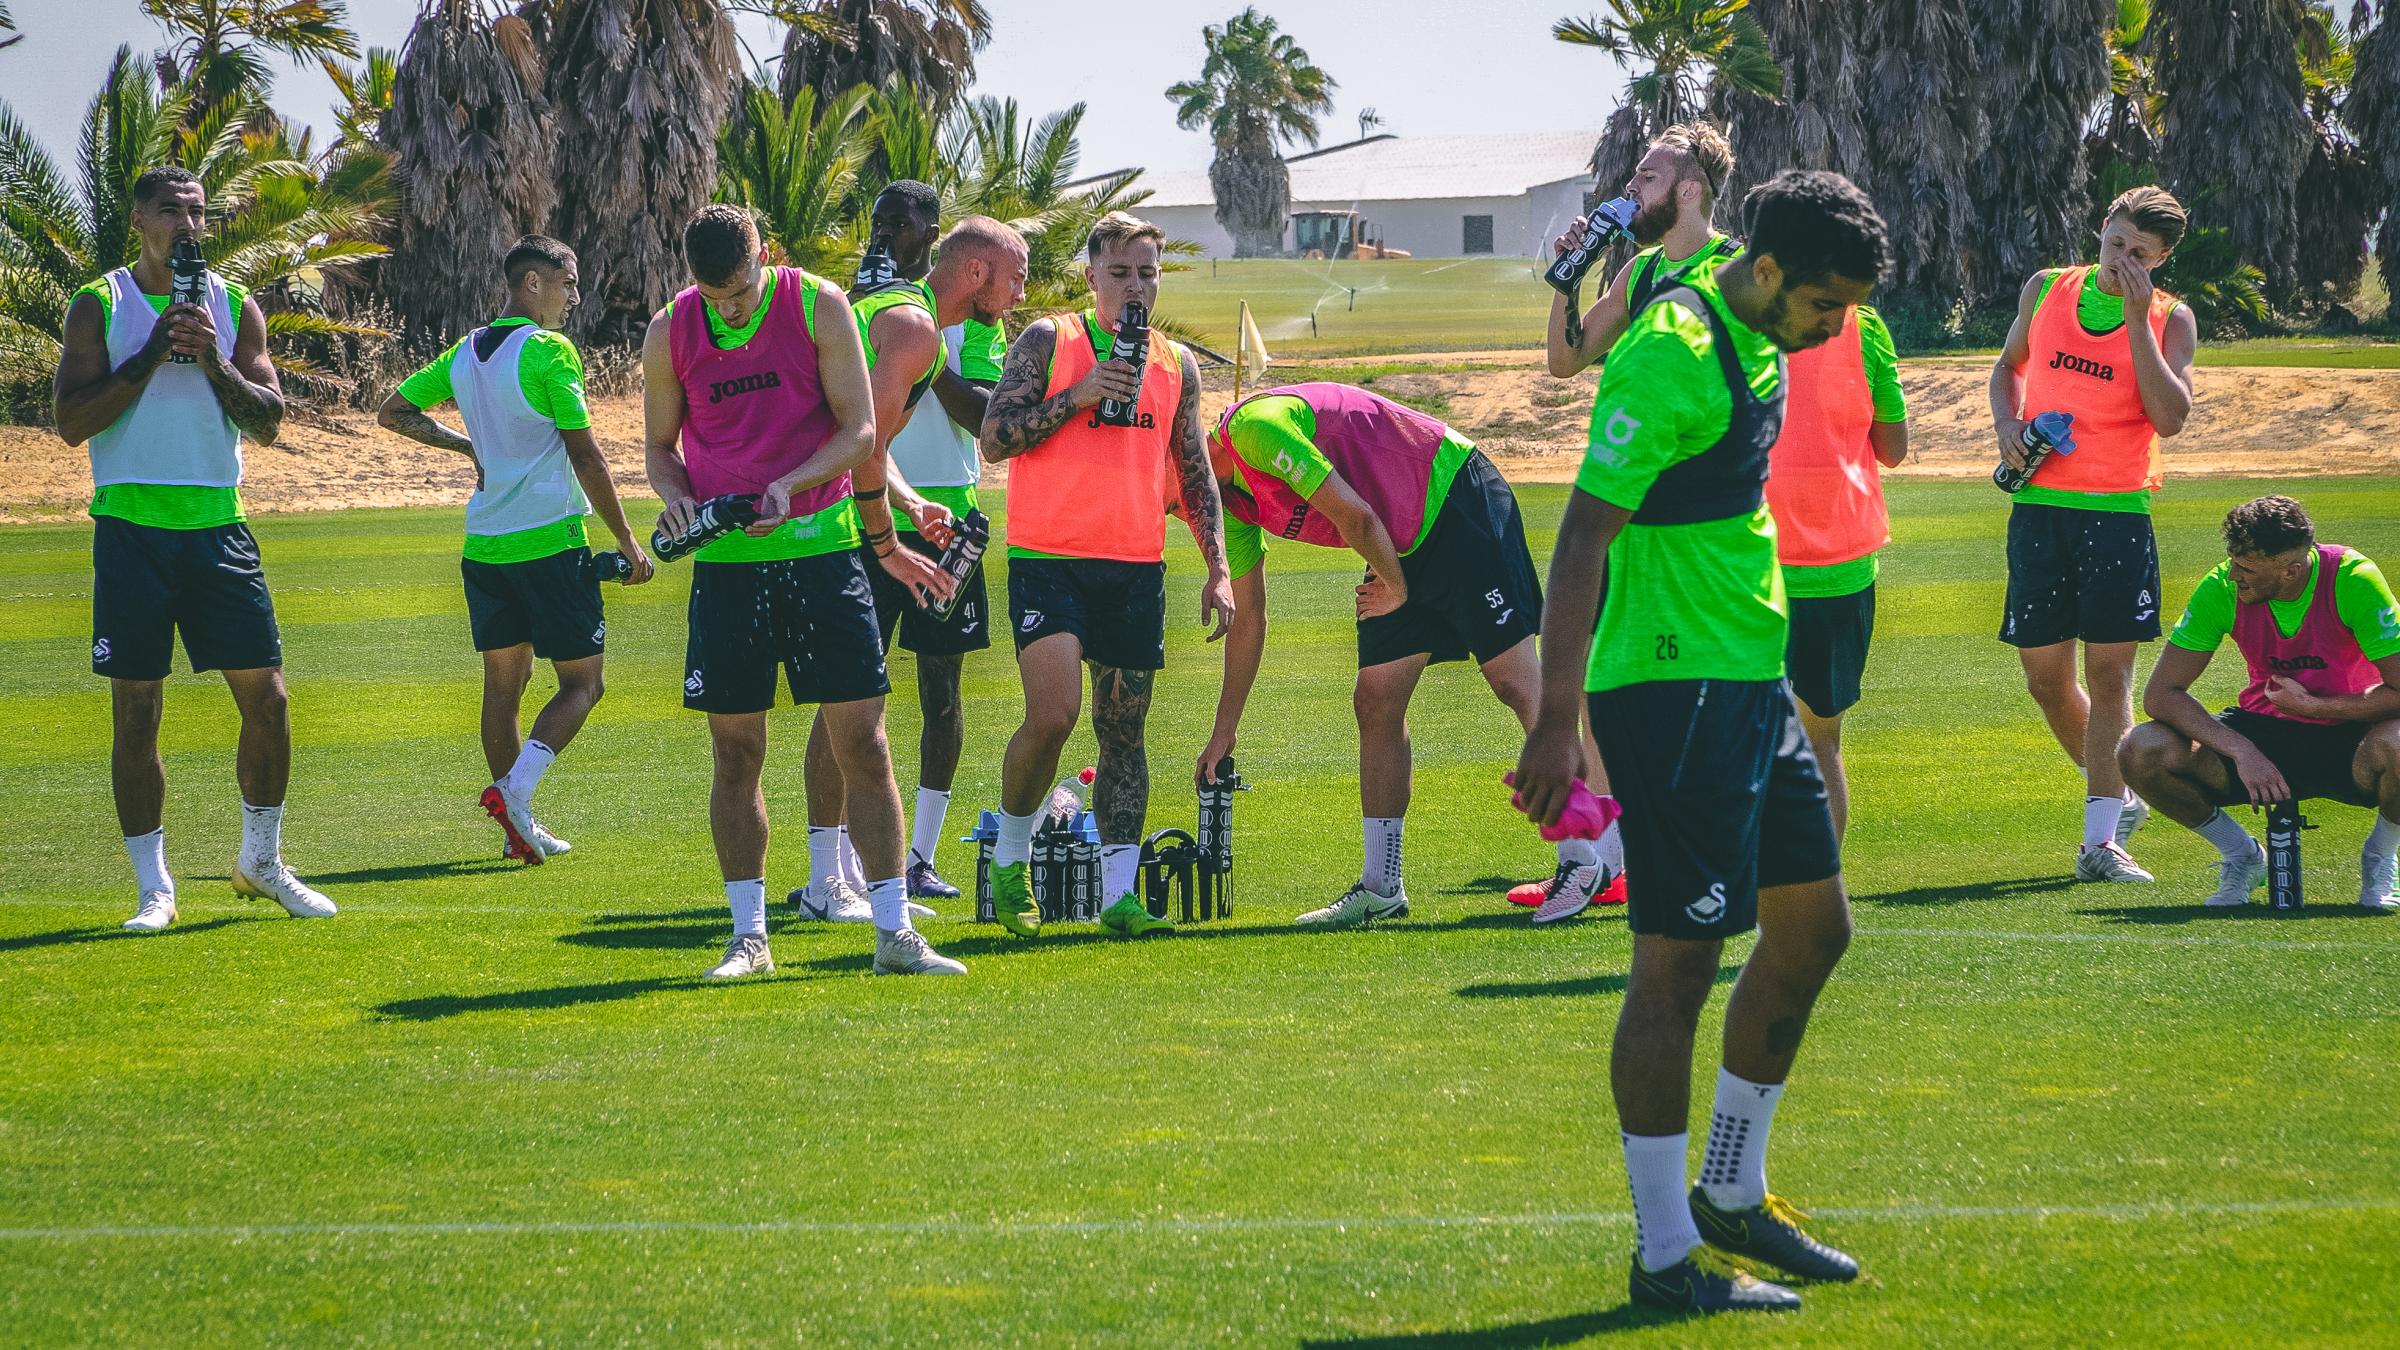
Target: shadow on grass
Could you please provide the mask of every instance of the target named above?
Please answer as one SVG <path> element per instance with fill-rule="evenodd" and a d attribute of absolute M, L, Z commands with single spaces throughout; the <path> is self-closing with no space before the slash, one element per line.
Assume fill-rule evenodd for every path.
<path fill-rule="evenodd" d="M 1506 892 L 1529 880 L 1542 880 L 1538 877 L 1514 877 L 1503 875 L 1485 875 L 1466 880 L 1453 886 L 1437 887 L 1436 893 L 1442 895 L 1471 895 L 1490 894 L 1496 896 L 1505 896 Z"/>
<path fill-rule="evenodd" d="M 1456 996 L 1468 998 L 1509 998 L 1572 997 L 1594 995 L 1620 994 L 1626 989 L 1627 977 L 1623 972 L 1550 981 L 1481 983 L 1464 986 L 1455 991 Z M 1720 985 L 1732 984 L 1742 970 L 1740 964 L 1722 965 L 1713 983 Z"/>
<path fill-rule="evenodd" d="M 710 919 L 728 919 L 727 906 L 718 904 L 682 910 L 647 912 L 614 912 L 597 914 L 591 917 L 590 922 L 597 925 L 651 924 L 669 921 L 686 921 Z"/>
<path fill-rule="evenodd" d="M 1307 1350 L 1507 1350 L 1568 1344 L 1592 1336 L 1657 1327 L 1691 1319 L 1694 1315 L 1673 1310 L 1646 1308 L 1627 1303 L 1611 1309 L 1482 1328 L 1339 1338 L 1304 1338 L 1299 1344 Z"/>
<path fill-rule="evenodd" d="M 326 887 L 361 884 L 435 880 L 448 877 L 481 875 L 495 872 L 523 870 L 523 864 L 514 861 L 495 859 L 471 859 L 397 865 L 332 872 L 305 871 L 300 874 L 303 881 L 313 886 Z M 221 882 L 231 880 L 226 874 L 194 876 L 192 880 Z"/>
<path fill-rule="evenodd" d="M 2078 914 L 2114 924 L 2163 925 L 2202 922 L 2215 924 L 2228 923 L 2272 922 L 2285 919 L 2344 920 L 2390 919 L 2395 917 L 2366 909 L 2354 903 L 2345 901 L 2327 904 L 2308 904 L 2297 914 L 2279 914 L 2266 905 L 2253 903 L 2240 908 L 2219 908 L 2196 904 L 2099 907 L 2077 910 Z"/>
<path fill-rule="evenodd" d="M 135 932 L 115 925 L 78 928 L 0 938 L 0 952 L 35 949 L 54 946 L 117 940 L 156 940 L 248 921 L 254 916 L 223 916 L 201 921 L 175 924 L 160 932 L 148 933 Z"/>
<path fill-rule="evenodd" d="M 473 995 L 438 995 L 392 1001 L 375 1006 L 372 1011 L 390 1020 L 429 1021 L 475 1012 L 534 1012 L 628 1000 L 662 992 L 719 989 L 774 982 L 774 975 L 736 981 L 710 980 L 697 976 L 676 976 L 615 981 L 611 982 L 504 991 Z"/>
<path fill-rule="evenodd" d="M 1853 894 L 1852 902 L 1890 907 L 1917 907 L 1956 904 L 1977 901 L 2007 900 L 2065 890 L 2077 884 L 2070 875 L 2054 875 L 1996 880 L 1970 884 L 1927 886 L 1868 894 Z"/>

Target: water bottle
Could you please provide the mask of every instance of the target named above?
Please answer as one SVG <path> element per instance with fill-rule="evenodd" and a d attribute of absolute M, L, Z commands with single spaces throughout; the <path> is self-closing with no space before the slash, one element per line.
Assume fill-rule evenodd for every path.
<path fill-rule="evenodd" d="M 1201 918 L 1231 916 L 1231 873 L 1234 867 L 1231 840 L 1232 794 L 1245 786 L 1234 769 L 1233 759 L 1228 755 L 1215 765 L 1215 782 L 1200 787 L 1197 823 L 1199 913 Z"/>
<path fill-rule="evenodd" d="M 1104 896 L 1101 863 L 1101 846 L 1095 818 L 1087 811 L 1075 817 L 1070 833 L 1069 853 L 1071 920 L 1095 920 L 1114 898 Z"/>
<path fill-rule="evenodd" d="M 172 304 L 189 304 L 205 308 L 208 294 L 206 261 L 198 241 L 190 236 L 182 236 L 175 241 L 170 252 L 169 265 L 172 278 L 170 300 Z M 169 358 L 173 363 L 194 364 L 195 357 L 179 352 L 171 352 Z"/>
<path fill-rule="evenodd" d="M 878 237 L 871 239 L 861 259 L 852 285 L 848 293 L 853 298 L 861 297 L 889 287 L 901 280 L 896 262 L 892 255 L 888 241 Z"/>
<path fill-rule="evenodd" d="M 689 524 L 681 533 L 670 535 L 662 522 L 652 535 L 652 553 L 659 562 L 671 561 L 694 552 L 727 533 L 746 527 L 760 519 L 756 497 L 739 494 L 724 494 L 702 503 Z"/>
<path fill-rule="evenodd" d="M 2071 435 L 2072 413 L 2044 412 L 2026 424 L 2019 440 L 2027 461 L 2022 469 L 2013 469 L 2004 461 L 1993 470 L 1992 481 L 2005 492 L 2013 495 L 2029 485 L 2037 469 L 2052 453 L 2071 454 L 2076 447 Z"/>
<path fill-rule="evenodd" d="M 976 922 L 992 922 L 996 918 L 991 893 L 991 873 L 999 826 L 997 814 L 987 809 L 980 811 L 976 828 L 970 833 L 962 837 L 961 842 L 971 842 L 977 845 L 975 911 Z"/>
<path fill-rule="evenodd" d="M 2296 801 L 2285 800 L 2270 803 L 2267 808 L 2267 834 L 2270 902 L 2273 912 L 2280 916 L 2292 917 L 2301 914 L 2303 902 L 2300 831 L 2308 825 L 2299 813 Z"/>
<path fill-rule="evenodd" d="M 1031 887 L 1037 907 L 1044 920 L 1056 920 L 1065 917 L 1066 898 L 1062 884 L 1066 855 L 1064 835 L 1046 821 L 1036 831 L 1032 847 Z"/>
<path fill-rule="evenodd" d="M 937 565 L 951 578 L 954 587 L 950 598 L 928 607 L 936 619 L 947 620 L 952 616 L 965 593 L 965 584 L 973 574 L 989 544 L 990 532 L 988 518 L 978 510 L 970 509 L 963 516 L 953 521 L 954 536 L 941 555 Z"/>
<path fill-rule="evenodd" d="M 1640 207 L 1631 197 L 1619 197 L 1599 204 L 1585 220 L 1586 233 L 1583 242 L 1555 259 L 1544 275 L 1545 282 L 1563 294 L 1572 295 L 1589 269 L 1616 239 L 1628 231 Z"/>
<path fill-rule="evenodd" d="M 1130 427 L 1135 425 L 1143 371 L 1146 364 L 1149 341 L 1149 310 L 1138 301 L 1129 300 L 1124 305 L 1115 334 L 1111 360 L 1127 361 L 1134 369 L 1135 387 L 1126 399 L 1104 398 L 1097 407 L 1097 420 L 1104 425 Z"/>
<path fill-rule="evenodd" d="M 1083 800 L 1078 788 L 1088 788 L 1096 780 L 1096 769 L 1087 767 L 1077 773 L 1062 779 L 1053 789 L 1040 816 L 1041 827 L 1067 828 L 1083 808 Z"/>
<path fill-rule="evenodd" d="M 611 550 L 590 554 L 590 563 L 598 579 L 623 583 L 631 579 L 633 569 L 629 559 L 621 552 Z"/>

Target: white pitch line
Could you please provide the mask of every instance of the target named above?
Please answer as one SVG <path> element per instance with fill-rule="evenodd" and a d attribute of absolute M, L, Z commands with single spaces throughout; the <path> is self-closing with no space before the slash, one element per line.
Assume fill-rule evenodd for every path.
<path fill-rule="evenodd" d="M 1255 1217 L 1046 1220 L 1015 1219 L 886 1221 L 795 1220 L 610 1220 L 288 1223 L 242 1225 L 109 1225 L 0 1228 L 0 1242 L 67 1242 L 97 1240 L 248 1239 L 291 1237 L 385 1237 L 642 1235 L 667 1234 L 913 1236 L 1059 1236 L 1121 1234 L 1205 1235 L 1218 1233 L 1603 1227 L 1630 1226 L 1631 1212 L 1598 1211 L 1515 1215 L 1259 1216 Z M 2166 1201 L 2101 1205 L 1915 1205 L 1884 1207 L 1832 1207 L 1812 1211 L 1822 1219 L 1866 1222 L 1934 1222 L 1998 1219 L 2141 1221 L 2195 1216 L 2230 1217 L 2339 1212 L 2400 1213 L 2400 1199 L 2189 1202 Z"/>

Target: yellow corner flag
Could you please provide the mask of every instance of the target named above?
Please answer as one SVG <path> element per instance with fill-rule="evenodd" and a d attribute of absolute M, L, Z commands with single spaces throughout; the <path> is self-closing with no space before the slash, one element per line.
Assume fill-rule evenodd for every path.
<path fill-rule="evenodd" d="M 1241 302 L 1240 311 L 1236 371 L 1237 392 L 1245 377 L 1254 385 L 1262 380 L 1271 363 L 1270 356 L 1246 301 Z"/>

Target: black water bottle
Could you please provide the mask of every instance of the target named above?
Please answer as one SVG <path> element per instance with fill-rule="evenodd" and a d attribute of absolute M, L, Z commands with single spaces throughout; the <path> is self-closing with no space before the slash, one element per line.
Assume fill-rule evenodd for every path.
<path fill-rule="evenodd" d="M 1199 908 L 1201 918 L 1230 916 L 1233 857 L 1231 838 L 1232 794 L 1245 786 L 1235 771 L 1233 759 L 1227 755 L 1214 766 L 1215 781 L 1199 788 L 1197 842 L 1200 897 Z"/>
<path fill-rule="evenodd" d="M 1098 405 L 1097 420 L 1104 425 L 1127 427 L 1136 426 L 1136 414 L 1149 343 L 1149 310 L 1138 301 L 1128 300 L 1124 305 L 1115 335 L 1111 359 L 1128 362 L 1132 367 L 1135 377 L 1134 388 L 1126 399 L 1104 398 Z"/>
<path fill-rule="evenodd" d="M 989 545 L 990 531 L 988 518 L 978 510 L 971 509 L 953 522 L 953 538 L 938 560 L 938 565 L 953 581 L 953 589 L 949 598 L 935 603 L 927 608 L 937 619 L 947 620 L 952 616 L 965 593 L 966 582 L 973 575 Z"/>
<path fill-rule="evenodd" d="M 741 494 L 725 494 L 701 503 L 685 530 L 671 535 L 662 522 L 652 536 L 653 556 L 660 561 L 671 561 L 694 552 L 726 534 L 754 523 L 760 518 L 756 498 Z"/>
<path fill-rule="evenodd" d="M 2005 492 L 2014 495 L 2030 484 L 2037 468 L 2053 453 L 2072 453 L 2074 446 L 2071 433 L 2073 414 L 2052 411 L 2040 414 L 2026 423 L 2019 440 L 2025 456 L 2023 469 L 2012 468 L 2004 461 L 1993 470 L 1992 481 Z"/>
<path fill-rule="evenodd" d="M 170 299 L 172 304 L 189 304 L 205 308 L 208 294 L 206 261 L 199 242 L 189 235 L 177 238 L 171 249 L 169 263 L 172 280 Z M 173 363 L 192 364 L 197 358 L 180 352 L 172 352 L 169 358 Z"/>
<path fill-rule="evenodd" d="M 2280 916 L 2297 916 L 2303 909 L 2302 865 L 2300 831 L 2308 825 L 2299 813 L 2296 800 L 2269 802 L 2267 809 L 2267 834 L 2270 902 L 2273 912 Z"/>
<path fill-rule="evenodd" d="M 849 295 L 859 297 L 890 287 L 900 280 L 899 271 L 888 242 L 881 237 L 871 239 L 862 256 Z"/>
<path fill-rule="evenodd" d="M 1562 293 L 1572 295 L 1590 268 L 1616 239 L 1628 230 L 1639 207 L 1631 197 L 1620 197 L 1598 204 L 1585 220 L 1586 232 L 1584 242 L 1555 259 L 1544 275 L 1545 282 Z"/>
<path fill-rule="evenodd" d="M 629 581 L 633 572 L 631 562 L 622 552 L 611 550 L 590 554 L 591 565 L 598 579 L 622 583 Z"/>

